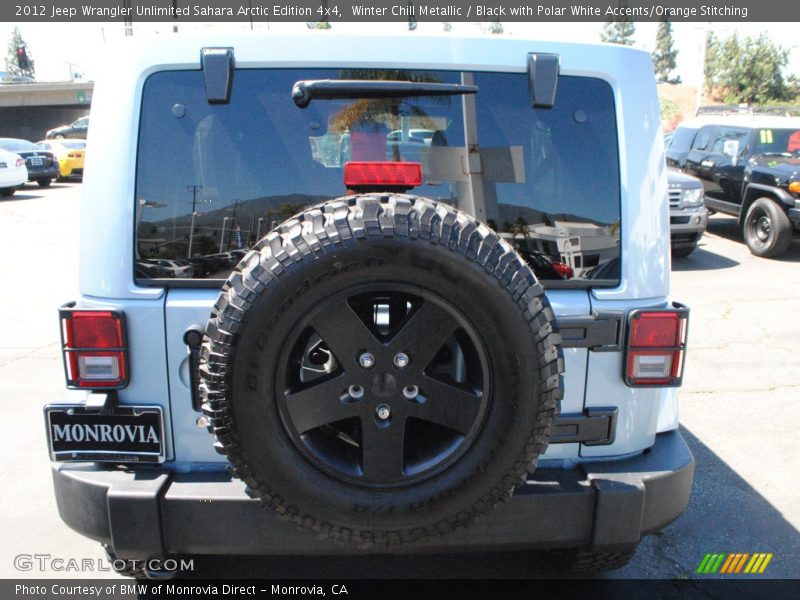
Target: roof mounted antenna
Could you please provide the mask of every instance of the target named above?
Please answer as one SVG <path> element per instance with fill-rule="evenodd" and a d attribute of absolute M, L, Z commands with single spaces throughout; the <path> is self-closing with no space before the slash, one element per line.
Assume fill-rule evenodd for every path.
<path fill-rule="evenodd" d="M 552 108 L 554 104 L 559 73 L 559 55 L 551 53 L 528 53 L 528 77 L 532 108 Z"/>
<path fill-rule="evenodd" d="M 208 104 L 229 104 L 231 96 L 235 63 L 233 48 L 201 48 L 201 66 L 203 73 Z"/>

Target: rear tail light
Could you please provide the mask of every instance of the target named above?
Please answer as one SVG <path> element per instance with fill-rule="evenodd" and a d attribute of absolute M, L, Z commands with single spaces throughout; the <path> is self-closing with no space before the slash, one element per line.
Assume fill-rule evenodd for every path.
<path fill-rule="evenodd" d="M 381 161 L 379 162 L 346 162 L 344 170 L 344 183 L 347 188 L 368 187 L 374 187 L 378 186 L 412 188 L 422 184 L 422 168 L 421 163 L 405 162 Z"/>
<path fill-rule="evenodd" d="M 25 160 L 21 158 L 17 158 L 19 159 L 16 159 L 16 167 L 19 167 L 25 165 Z"/>
<path fill-rule="evenodd" d="M 67 387 L 73 389 L 118 389 L 126 386 L 129 376 L 127 347 L 124 316 L 121 312 L 110 310 L 83 310 L 67 306 L 60 309 L 59 314 L 61 323 L 62 341 Z"/>
<path fill-rule="evenodd" d="M 655 310 L 637 310 L 630 313 L 628 323 L 628 337 L 625 362 L 625 383 L 632 387 L 676 387 L 681 385 L 685 355 L 689 309 L 676 304 L 676 308 Z"/>

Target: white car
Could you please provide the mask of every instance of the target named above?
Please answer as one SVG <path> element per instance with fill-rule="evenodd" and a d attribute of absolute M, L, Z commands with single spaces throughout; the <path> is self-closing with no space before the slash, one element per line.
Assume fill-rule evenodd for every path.
<path fill-rule="evenodd" d="M 173 277 L 192 277 L 193 270 L 191 265 L 182 261 L 180 262 L 175 260 L 163 259 L 155 261 L 159 266 L 171 272 Z"/>
<path fill-rule="evenodd" d="M 0 149 L 0 196 L 8 197 L 14 194 L 16 190 L 28 181 L 28 173 L 24 159 L 15 153 Z"/>

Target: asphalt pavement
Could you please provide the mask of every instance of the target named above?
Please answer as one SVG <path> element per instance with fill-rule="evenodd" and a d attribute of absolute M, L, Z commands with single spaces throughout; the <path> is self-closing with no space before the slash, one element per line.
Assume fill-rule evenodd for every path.
<path fill-rule="evenodd" d="M 796 241 L 787 255 L 779 260 L 758 259 L 748 252 L 732 218 L 714 216 L 697 252 L 673 264 L 673 297 L 691 307 L 689 346 L 681 404 L 682 430 L 698 461 L 689 511 L 660 533 L 644 539 L 632 563 L 609 577 L 620 578 L 665 578 L 689 586 L 705 553 L 770 552 L 774 555 L 764 576 L 800 579 L 800 506 L 797 483 L 800 479 L 797 433 L 800 422 L 800 323 L 797 298 L 800 287 L 800 243 Z M 0 577 L 112 577 L 98 544 L 72 531 L 59 520 L 53 496 L 41 406 L 62 396 L 64 383 L 56 309 L 63 302 L 76 298 L 80 183 L 66 183 L 43 189 L 29 185 L 9 199 L 0 199 L 0 285 L 4 305 L 0 315 L 0 396 L 4 410 L 0 425 L 0 528 L 5 538 L 0 550 Z M 203 574 L 227 577 L 253 576 L 321 578 L 396 577 L 557 577 L 564 575 L 544 565 L 541 554 L 533 552 L 411 557 L 290 558 L 284 559 L 206 557 L 196 561 L 195 570 Z M 69 559 L 76 559 L 79 569 L 71 571 Z M 52 566 L 56 558 L 64 559 L 59 570 Z"/>

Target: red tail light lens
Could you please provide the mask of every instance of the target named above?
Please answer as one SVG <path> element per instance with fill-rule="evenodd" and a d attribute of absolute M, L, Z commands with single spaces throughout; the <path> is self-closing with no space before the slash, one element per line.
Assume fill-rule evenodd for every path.
<path fill-rule="evenodd" d="M 409 188 L 418 186 L 422 184 L 422 168 L 420 163 L 383 161 L 384 162 L 349 162 L 345 164 L 344 173 L 344 183 L 347 188 L 380 186 Z"/>
<path fill-rule="evenodd" d="M 74 389 L 117 389 L 125 386 L 128 381 L 127 350 L 124 318 L 122 313 L 116 311 L 100 310 L 76 310 L 70 307 L 60 309 L 62 333 L 62 345 L 64 357 L 67 387 Z"/>
<path fill-rule="evenodd" d="M 634 387 L 675 387 L 680 385 L 682 380 L 688 321 L 688 309 L 682 306 L 674 309 L 650 311 L 646 310 L 633 311 L 629 317 L 625 380 L 628 385 Z"/>
<path fill-rule="evenodd" d="M 25 165 L 25 160 L 21 158 L 18 158 L 15 163 L 16 167 L 19 167 Z"/>

